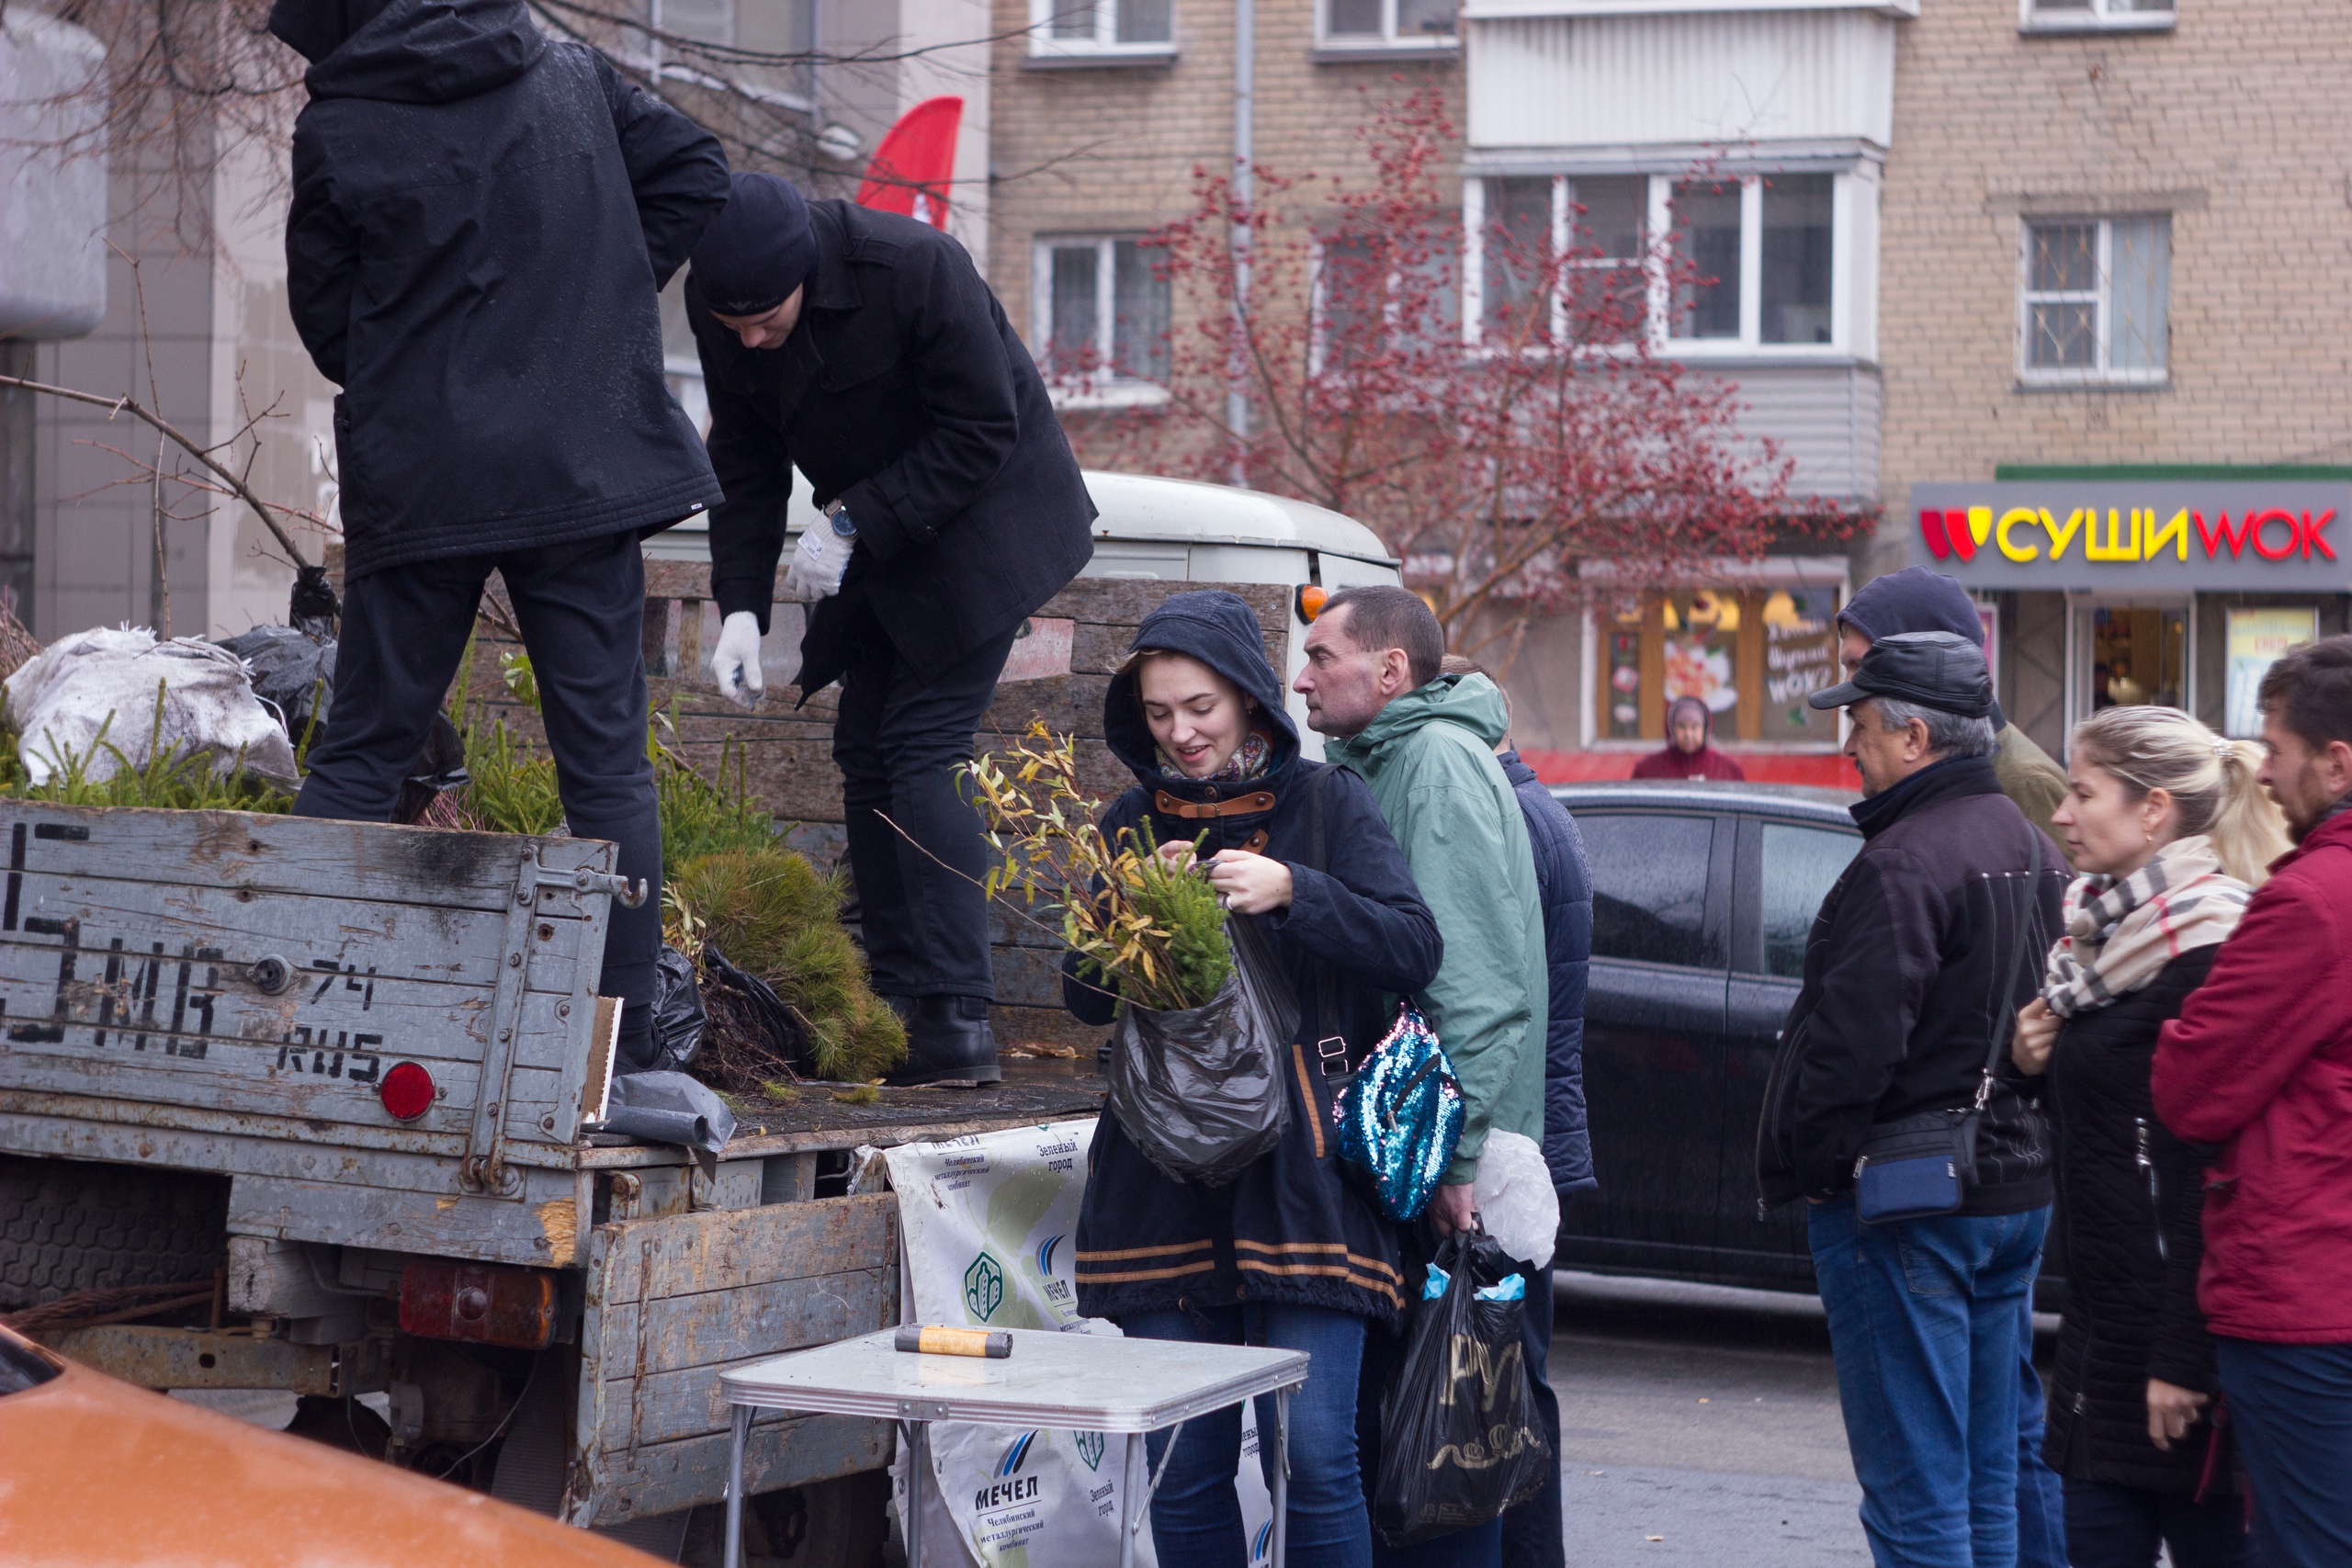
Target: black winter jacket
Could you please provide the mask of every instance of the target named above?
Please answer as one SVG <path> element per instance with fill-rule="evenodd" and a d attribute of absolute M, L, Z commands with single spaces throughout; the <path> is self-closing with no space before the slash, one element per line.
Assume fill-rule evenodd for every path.
<path fill-rule="evenodd" d="M 1555 1187 L 1564 1193 L 1598 1188 L 1592 1161 L 1581 1060 L 1592 929 L 1592 889 L 1587 855 L 1575 820 L 1513 750 L 1498 757 L 1526 819 L 1543 909 L 1549 987 L 1548 996 L 1544 1156 Z"/>
<path fill-rule="evenodd" d="M 2046 1459 L 2064 1476 L 2147 1489 L 2194 1494 L 2201 1479 L 2212 1428 L 2201 1424 L 2167 1453 L 2147 1438 L 2146 1382 L 2152 1377 L 2206 1393 L 2218 1393 L 2213 1341 L 2195 1297 L 2202 1250 L 2204 1156 L 2164 1129 L 2152 1104 L 2150 1071 L 2159 1031 L 2204 979 L 2219 949 L 2209 945 L 2176 956 L 2148 985 L 2064 1021 L 2053 1050 L 2048 1085 L 2056 1134 L 2058 1201 L 2065 1220 L 2055 1266 L 2068 1285 L 2051 1390 Z"/>
<path fill-rule="evenodd" d="M 927 681 L 1010 630 L 1065 586 L 1091 558 L 1094 507 L 1033 360 L 962 245 L 925 222 L 826 199 L 809 204 L 819 253 L 797 329 L 778 349 L 752 351 L 713 317 L 690 273 L 685 296 L 712 408 L 709 450 L 727 499 L 711 517 L 712 593 L 723 615 L 751 610 L 766 629 L 794 463 L 808 477 L 819 506 L 842 500 L 859 536 L 842 592 L 817 606 L 804 638 L 799 682 L 804 694 L 820 689 L 842 672 L 856 605 L 866 601 L 905 662 Z"/>
<path fill-rule="evenodd" d="M 718 502 L 720 491 L 697 434 L 665 383 L 657 294 L 727 199 L 729 173 L 718 141 L 658 99 L 622 82 L 595 50 L 545 39 L 518 0 L 393 0 L 306 73 L 310 100 L 295 125 L 287 245 L 291 316 L 320 372 L 343 387 L 334 415 L 347 570 L 354 577 L 419 559 L 527 548 L 662 527 Z"/>
<path fill-rule="evenodd" d="M 1105 701 L 1106 738 L 1141 781 L 1111 804 L 1101 823 L 1110 835 L 1148 818 L 1159 842 L 1191 839 L 1207 828 L 1204 854 L 1253 844 L 1291 866 L 1295 895 L 1288 909 L 1257 919 L 1289 970 L 1301 1014 L 1284 1080 L 1290 1122 L 1278 1145 L 1222 1189 L 1170 1180 L 1125 1137 L 1107 1105 L 1093 1140 L 1075 1252 L 1080 1311 L 1103 1317 L 1179 1307 L 1203 1309 L 1256 1299 L 1326 1307 L 1394 1323 L 1405 1303 L 1396 1231 L 1340 1172 L 1329 1089 L 1319 1066 L 1317 1043 L 1338 1033 L 1360 1057 L 1391 1022 L 1386 994 L 1414 993 L 1435 977 L 1443 950 L 1435 923 L 1367 787 L 1352 773 L 1303 760 L 1253 614 L 1235 594 L 1207 590 L 1173 596 L 1144 621 L 1133 645 L 1185 652 L 1216 669 L 1257 700 L 1276 739 L 1276 761 L 1261 778 L 1226 785 L 1170 779 L 1159 773 L 1131 676 L 1114 680 Z M 1092 1025 L 1112 1022 L 1115 1006 L 1098 987 L 1077 981 L 1074 958 L 1065 961 L 1065 999 L 1075 1016 Z M 1185 819 L 1158 802 L 1216 803 L 1269 794 L 1272 806 L 1231 816 Z M 1327 870 L 1315 870 L 1307 827 L 1310 794 L 1321 786 Z M 1317 968 L 1334 970 L 1342 1019 L 1318 1018 Z"/>
<path fill-rule="evenodd" d="M 1826 896 L 1809 934 L 1801 989 L 1788 1018 L 1767 1089 L 1758 1141 L 1758 1178 L 1767 1201 L 1838 1197 L 1853 1188 L 1852 1168 L 1870 1126 L 1973 1102 L 1994 1035 L 2037 990 L 2068 874 L 2061 854 L 2002 793 L 1989 758 L 1941 761 L 1851 807 L 1866 842 Z M 2041 1089 L 2017 1072 L 2005 1051 L 1979 1134 L 1978 1174 L 1961 1212 L 1994 1215 L 2040 1207 L 2052 1201 L 2047 1128 L 2032 1103 Z M 2032 838 L 2041 839 L 2035 927 L 2025 933 L 1995 914 L 1992 878 L 2024 875 Z M 2022 942 L 2008 995 L 1995 997 L 2000 975 Z"/>

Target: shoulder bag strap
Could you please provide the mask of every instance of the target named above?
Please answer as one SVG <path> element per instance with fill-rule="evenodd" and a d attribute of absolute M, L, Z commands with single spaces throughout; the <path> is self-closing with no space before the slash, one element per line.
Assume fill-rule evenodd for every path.
<path fill-rule="evenodd" d="M 2011 1002 L 2021 960 L 2028 947 L 2033 942 L 2038 922 L 2032 918 L 2039 906 L 2039 883 L 2042 868 L 2041 854 L 2042 834 L 2029 825 L 2030 843 L 2029 874 L 2023 884 L 2022 897 L 2014 901 L 2018 930 L 2004 964 L 1999 989 L 1996 994 L 1990 1047 L 1973 1104 L 1974 1112 L 1984 1111 L 1995 1085 L 1998 1064 L 2014 1032 L 2016 1010 Z"/>

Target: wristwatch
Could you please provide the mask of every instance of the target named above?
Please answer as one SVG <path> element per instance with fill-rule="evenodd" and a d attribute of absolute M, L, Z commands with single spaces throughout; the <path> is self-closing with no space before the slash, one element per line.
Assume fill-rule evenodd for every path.
<path fill-rule="evenodd" d="M 842 500 L 835 499 L 823 509 L 823 514 L 829 521 L 834 535 L 843 538 L 854 538 L 856 535 L 856 526 Z"/>

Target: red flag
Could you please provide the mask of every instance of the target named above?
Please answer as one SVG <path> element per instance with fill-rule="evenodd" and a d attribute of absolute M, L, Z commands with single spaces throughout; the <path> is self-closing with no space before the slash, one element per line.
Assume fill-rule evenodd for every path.
<path fill-rule="evenodd" d="M 856 197 L 858 206 L 915 217 L 944 231 L 948 216 L 948 199 L 963 102 L 960 96 L 944 96 L 929 98 L 910 107 L 888 131 L 877 148 Z"/>

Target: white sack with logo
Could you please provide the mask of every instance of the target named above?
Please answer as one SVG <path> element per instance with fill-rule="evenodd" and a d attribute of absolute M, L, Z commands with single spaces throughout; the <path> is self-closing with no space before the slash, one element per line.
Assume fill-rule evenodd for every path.
<path fill-rule="evenodd" d="M 902 1245 L 902 1318 L 906 1322 L 1118 1335 L 1114 1324 L 1079 1316 L 1074 1282 L 1075 1235 L 1094 1121 L 1087 1119 L 880 1150 L 899 1201 Z M 1125 1438 L 1121 1435 L 934 1421 L 930 1427 L 933 1482 L 923 1496 L 926 1556 L 952 1537 L 964 1542 L 977 1568 L 1096 1568 L 1117 1560 Z M 1272 1506 L 1259 1472 L 1251 1430 L 1245 1424 L 1241 1499 L 1252 1563 L 1262 1562 Z M 1138 1568 L 1157 1564 L 1148 1522 L 1136 1540 Z M 903 1522 L 907 1491 L 902 1454 L 892 1473 Z"/>

